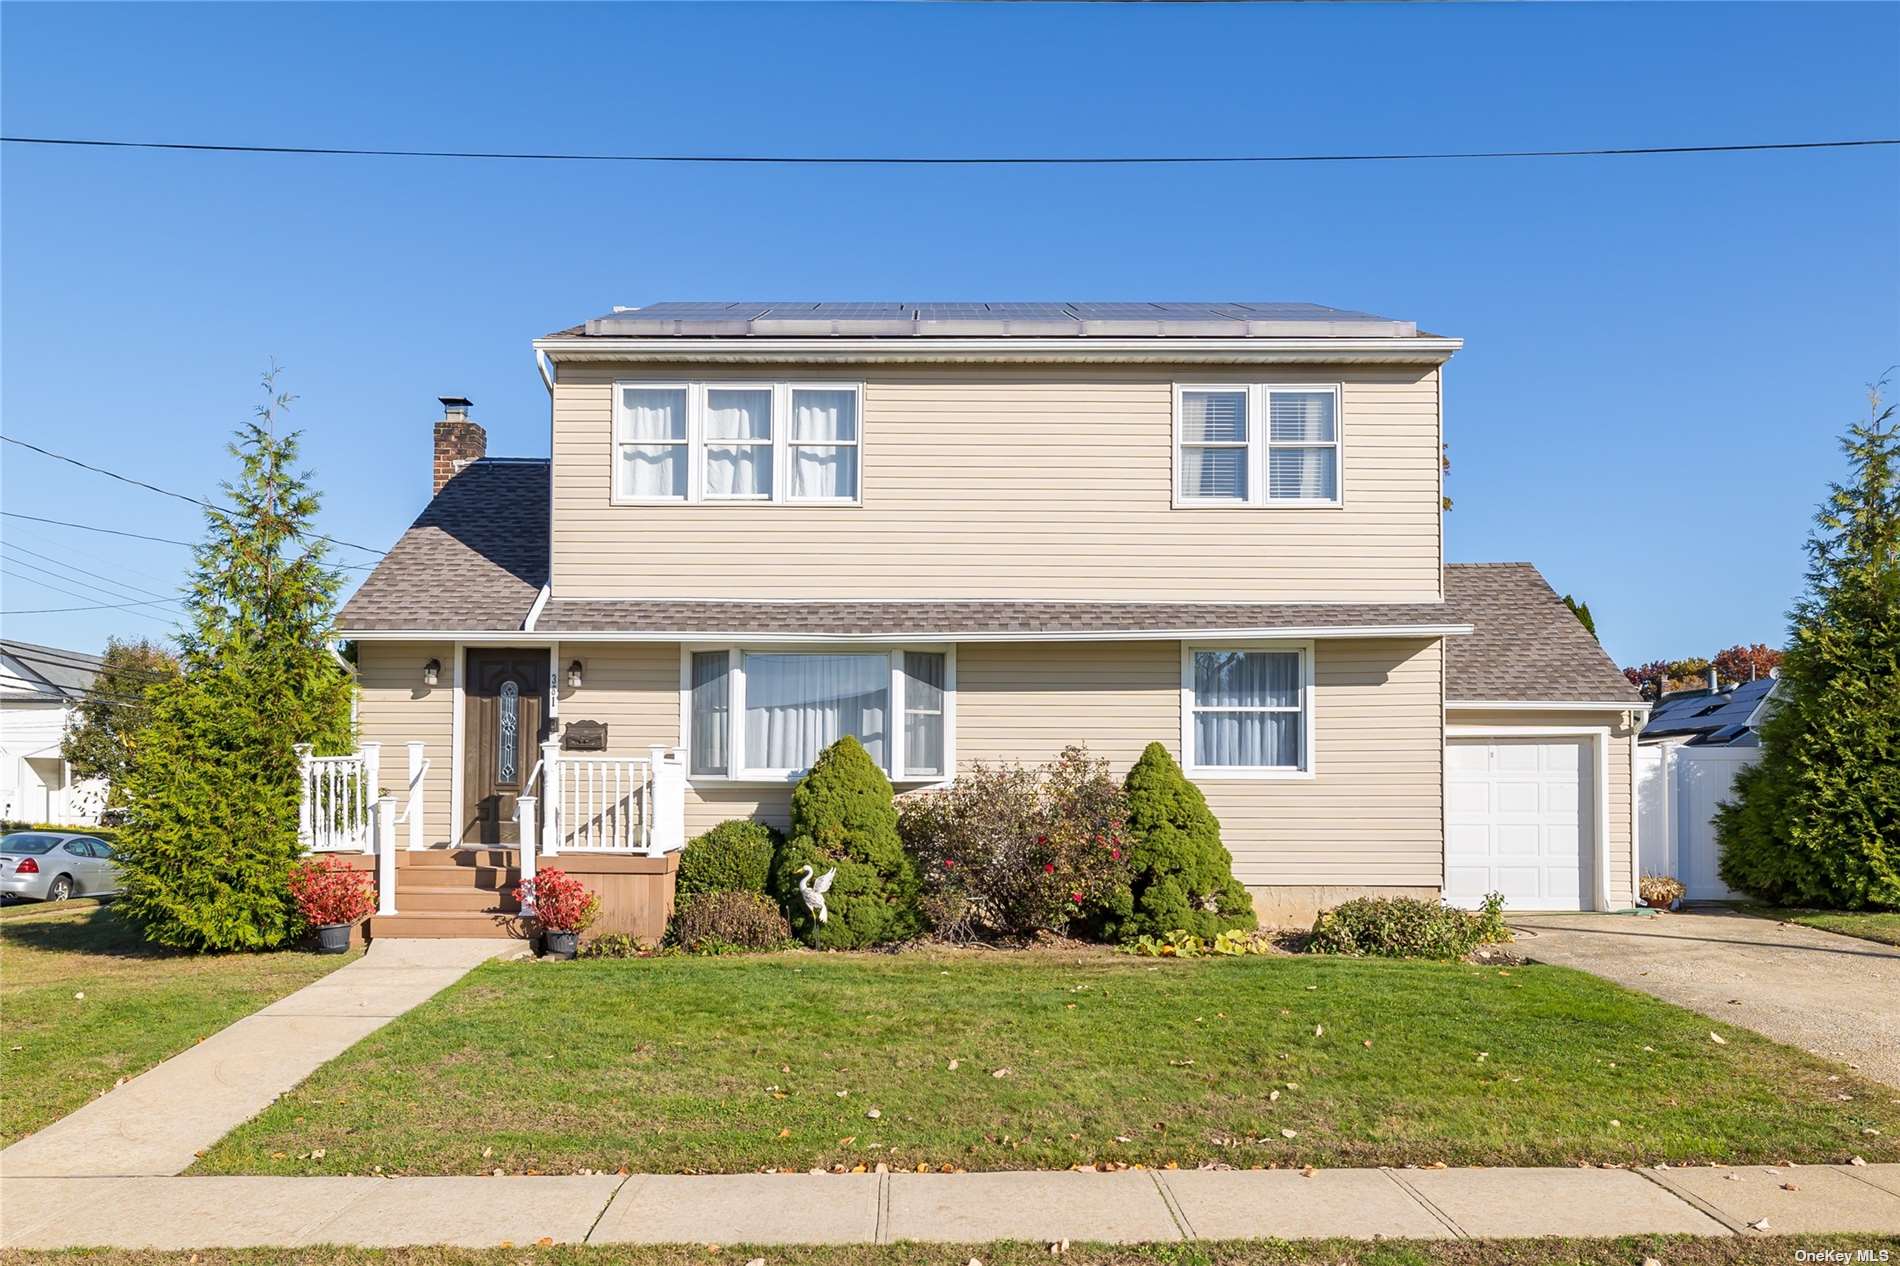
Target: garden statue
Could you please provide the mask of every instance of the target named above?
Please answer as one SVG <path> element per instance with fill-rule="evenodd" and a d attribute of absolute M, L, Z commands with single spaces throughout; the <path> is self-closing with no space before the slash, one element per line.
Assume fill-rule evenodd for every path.
<path fill-rule="evenodd" d="M 798 892 L 805 905 L 820 925 L 828 921 L 828 911 L 824 895 L 830 888 L 837 872 L 835 866 L 813 882 L 814 868 L 808 864 L 802 867 L 803 874 L 799 882 Z"/>

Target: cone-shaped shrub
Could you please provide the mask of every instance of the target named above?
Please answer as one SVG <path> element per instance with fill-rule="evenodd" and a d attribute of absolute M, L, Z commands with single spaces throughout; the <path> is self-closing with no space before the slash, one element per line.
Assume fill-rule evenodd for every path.
<path fill-rule="evenodd" d="M 791 794 L 791 834 L 773 862 L 772 890 L 786 913 L 795 936 L 823 948 L 851 949 L 904 939 L 919 931 L 918 886 L 913 863 L 901 845 L 891 784 L 855 737 L 845 736 L 826 749 Z M 812 866 L 814 881 L 835 866 L 837 873 L 827 894 L 828 922 L 819 924 L 799 896 L 799 882 L 805 865 Z"/>
<path fill-rule="evenodd" d="M 1208 939 L 1223 931 L 1257 926 L 1249 894 L 1233 877 L 1231 856 L 1221 841 L 1219 824 L 1198 788 L 1187 777 L 1163 745 L 1151 742 L 1125 778 L 1130 870 L 1129 884 L 1108 891 L 1094 910 L 1093 921 L 1102 939 L 1124 941 L 1142 935 L 1161 936 L 1180 929 Z"/>

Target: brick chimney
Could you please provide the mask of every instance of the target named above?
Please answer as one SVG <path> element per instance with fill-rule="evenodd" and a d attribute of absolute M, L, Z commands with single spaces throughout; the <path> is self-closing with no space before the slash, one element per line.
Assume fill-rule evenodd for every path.
<path fill-rule="evenodd" d="M 446 413 L 434 425 L 433 482 L 432 495 L 440 492 L 445 485 L 469 464 L 486 456 L 486 430 L 469 416 L 472 401 L 459 397 L 439 397 Z"/>

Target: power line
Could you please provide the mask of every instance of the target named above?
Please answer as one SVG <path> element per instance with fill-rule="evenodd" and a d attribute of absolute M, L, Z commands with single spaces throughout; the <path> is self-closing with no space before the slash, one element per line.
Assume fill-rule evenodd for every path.
<path fill-rule="evenodd" d="M 59 572 L 16 559 L 0 558 L 0 562 L 27 569 L 38 574 L 28 576 L 0 567 L 0 573 L 69 595 L 87 599 L 107 598 L 135 601 L 130 594 L 113 590 L 101 585 L 76 579 Z M 68 588 L 41 578 L 42 575 L 70 581 L 79 588 Z M 178 616 L 165 613 L 135 611 L 131 613 L 157 619 L 162 614 L 171 615 L 170 623 L 175 623 Z M 155 599 L 143 605 L 158 605 L 162 603 L 177 607 L 176 601 L 171 599 Z"/>
<path fill-rule="evenodd" d="M 172 600 L 149 600 L 143 601 L 70 608 L 0 611 L 0 615 L 38 614 L 65 611 L 110 610 L 124 610 L 154 606 Z M 38 578 L 7 570 L 0 566 L 0 574 L 76 597 L 87 598 L 98 596 L 63 587 Z M 155 619 L 160 618 L 155 612 L 135 611 Z"/>
<path fill-rule="evenodd" d="M 0 541 L 0 548 L 7 549 L 62 566 L 81 574 L 103 582 L 108 586 L 143 594 L 168 601 L 177 601 L 175 599 L 138 585 L 122 581 L 101 573 L 92 572 L 57 557 L 29 549 L 13 541 Z M 114 596 L 130 596 L 128 593 Z"/>
<path fill-rule="evenodd" d="M 697 154 L 436 150 L 136 141 L 70 137 L 0 136 L 0 142 L 29 145 L 277 155 L 409 158 L 555 162 L 742 165 L 899 166 L 1099 166 L 1330 163 L 1549 158 L 1736 153 L 1834 149 L 1900 145 L 1900 138 L 1845 139 L 1795 142 L 1488 151 L 1390 152 L 1233 155 L 974 156 Z"/>
<path fill-rule="evenodd" d="M 226 515 L 237 515 L 237 511 L 193 496 L 168 489 L 61 454 L 11 436 L 0 435 L 0 440 L 23 447 L 40 454 L 113 479 Z M 364 546 L 323 534 L 310 539 L 325 541 L 379 555 L 386 555 L 387 551 Z"/>
<path fill-rule="evenodd" d="M 198 548 L 200 543 L 134 532 L 127 531 L 15 512 L 0 510 L 0 516 L 129 538 L 169 544 L 194 549 Z M 374 565 L 331 562 L 327 566 L 360 570 L 373 570 Z"/>

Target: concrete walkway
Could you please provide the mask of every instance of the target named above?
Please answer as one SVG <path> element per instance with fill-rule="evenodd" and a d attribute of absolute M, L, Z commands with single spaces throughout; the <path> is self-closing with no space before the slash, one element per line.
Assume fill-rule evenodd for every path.
<path fill-rule="evenodd" d="M 555 1242 L 748 1244 L 1035 1241 L 1143 1242 L 1225 1238 L 1610 1236 L 1673 1233 L 1715 1236 L 1800 1233 L 1900 1234 L 1900 1165 L 1645 1169 L 1521 1169 L 1037 1172 L 934 1174 L 356 1178 L 342 1177 L 0 1178 L 0 1248 L 108 1247 L 167 1250 L 327 1244 L 371 1246 L 434 1244 L 479 1247 Z"/>
<path fill-rule="evenodd" d="M 360 959 L 254 1013 L 0 1152 L 0 1172 L 10 1193 L 23 1177 L 150 1176 L 178 1174 L 191 1165 L 196 1156 L 358 1040 L 455 982 L 480 962 L 506 952 L 522 952 L 522 942 L 503 940 L 379 940 Z"/>
<path fill-rule="evenodd" d="M 1680 913 L 1650 916 L 1594 914 L 1522 916 L 1510 920 L 1518 935 L 1514 949 L 1536 960 L 1578 968 L 1847 1065 L 1890 1086 L 1900 1084 L 1900 948 L 1717 908 L 1694 908 Z"/>

